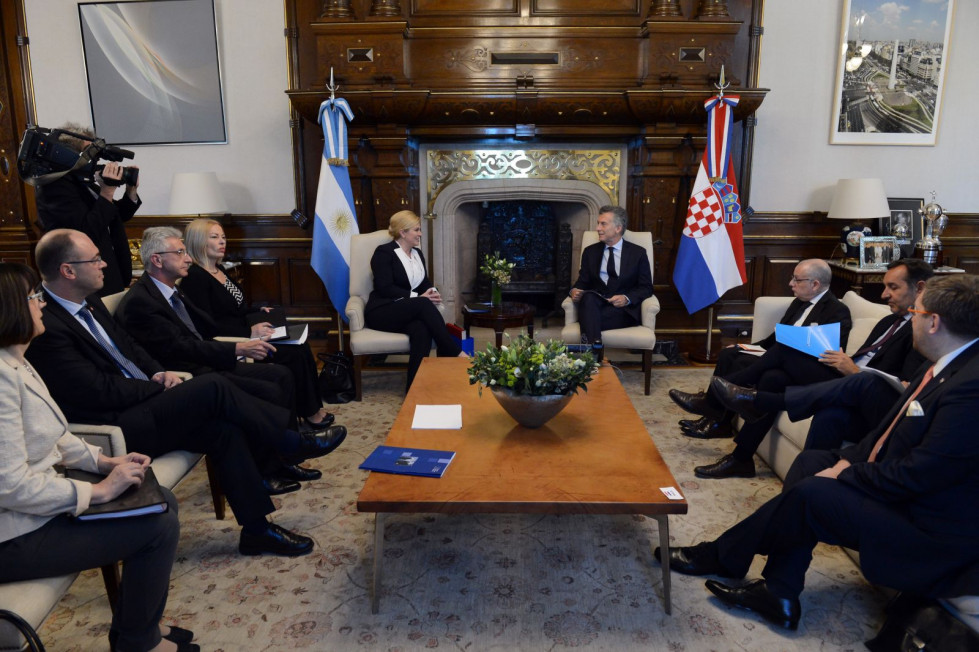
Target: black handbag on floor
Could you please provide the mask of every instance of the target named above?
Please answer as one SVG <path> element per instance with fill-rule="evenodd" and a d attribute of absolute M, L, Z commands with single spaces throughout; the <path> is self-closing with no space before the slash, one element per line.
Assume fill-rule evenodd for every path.
<path fill-rule="evenodd" d="M 871 652 L 979 652 L 979 634 L 962 622 L 935 600 L 902 593 L 893 599 L 886 609 L 887 618 L 876 637 L 864 643 Z"/>
<path fill-rule="evenodd" d="M 0 620 L 6 621 L 12 624 L 13 627 L 19 631 L 26 641 L 27 649 L 33 652 L 45 652 L 45 648 L 36 632 L 24 619 L 14 612 L 0 609 Z"/>
<path fill-rule="evenodd" d="M 327 403 L 336 404 L 349 402 L 355 398 L 355 388 L 353 376 L 353 364 L 349 357 L 342 353 L 319 353 L 318 358 L 323 362 L 318 379 L 319 386 L 322 397 Z"/>

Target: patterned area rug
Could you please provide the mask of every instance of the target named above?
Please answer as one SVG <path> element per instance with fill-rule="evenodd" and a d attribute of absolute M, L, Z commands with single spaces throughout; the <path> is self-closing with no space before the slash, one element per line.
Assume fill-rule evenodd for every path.
<path fill-rule="evenodd" d="M 203 651 L 304 650 L 561 650 L 860 650 L 880 624 L 885 597 L 865 582 L 854 563 L 838 548 L 818 545 L 803 597 L 803 619 L 797 632 L 778 631 L 750 613 L 727 609 L 706 591 L 703 579 L 673 574 L 673 615 L 663 613 L 661 571 L 651 552 L 658 539 L 656 522 L 642 517 L 505 515 L 442 516 L 404 515 L 389 518 L 385 544 L 384 587 L 379 615 L 370 614 L 369 586 L 372 566 L 373 516 L 356 512 L 356 499 L 367 475 L 356 467 L 384 439 L 401 403 L 404 372 L 384 370 L 365 373 L 365 402 L 337 406 L 337 417 L 351 432 L 341 449 L 315 463 L 325 475 L 299 492 L 276 498 L 276 522 L 315 537 L 316 551 L 298 559 L 239 557 L 236 552 L 238 529 L 233 521 L 215 521 L 202 466 L 177 487 L 182 531 L 166 616 L 169 622 L 195 630 Z M 711 370 L 703 368 L 655 369 L 651 397 L 643 397 L 640 370 L 625 370 L 619 376 L 691 505 L 688 515 L 670 518 L 672 539 L 681 546 L 715 536 L 779 491 L 780 481 L 760 461 L 758 478 L 717 481 L 696 480 L 691 469 L 731 450 L 730 440 L 696 441 L 681 436 L 675 422 L 685 415 L 665 396 L 669 386 L 692 390 L 705 387 Z M 40 631 L 49 651 L 104 650 L 110 615 L 98 571 L 83 573 Z M 757 559 L 749 576 L 759 576 L 763 560 Z"/>

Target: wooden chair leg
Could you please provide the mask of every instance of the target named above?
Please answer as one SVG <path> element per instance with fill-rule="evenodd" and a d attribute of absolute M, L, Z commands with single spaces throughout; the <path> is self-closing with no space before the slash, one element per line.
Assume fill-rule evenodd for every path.
<path fill-rule="evenodd" d="M 361 355 L 354 355 L 354 372 L 355 394 L 355 399 L 358 403 L 362 401 L 362 377 L 363 361 L 365 356 Z"/>
<path fill-rule="evenodd" d="M 118 600 L 119 590 L 121 579 L 120 563 L 117 562 L 101 567 L 102 575 L 107 597 L 112 611 L 115 612 Z"/>
<path fill-rule="evenodd" d="M 213 465 L 209 456 L 205 455 L 205 462 L 215 515 L 217 520 L 224 520 L 226 516 L 226 503 L 217 472 Z"/>
<path fill-rule="evenodd" d="M 652 351 L 648 349 L 643 351 L 643 367 L 645 387 L 644 388 L 644 392 L 646 396 L 650 395 L 651 366 L 651 359 Z"/>

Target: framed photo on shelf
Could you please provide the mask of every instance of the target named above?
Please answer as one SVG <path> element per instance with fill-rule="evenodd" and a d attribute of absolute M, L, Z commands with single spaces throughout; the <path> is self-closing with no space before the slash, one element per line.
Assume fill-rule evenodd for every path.
<path fill-rule="evenodd" d="M 921 209 L 923 202 L 923 198 L 887 198 L 890 210 L 890 216 L 878 220 L 878 235 L 883 236 L 895 236 L 898 245 L 905 246 L 911 246 L 923 237 L 924 230 Z"/>
<path fill-rule="evenodd" d="M 183 144 L 227 143 L 218 53 L 214 0 L 157 0 L 153 2 L 86 2 L 78 4 L 83 50 L 92 114 L 92 125 L 99 137 L 114 145 Z"/>
<path fill-rule="evenodd" d="M 891 236 L 865 236 L 860 241 L 860 250 L 859 265 L 860 269 L 885 269 L 892 261 L 900 258 L 900 250 L 895 238 Z"/>
<path fill-rule="evenodd" d="M 830 139 L 831 144 L 888 145 L 932 145 L 936 143 L 955 0 L 903 0 L 899 12 L 878 0 L 844 0 Z"/>

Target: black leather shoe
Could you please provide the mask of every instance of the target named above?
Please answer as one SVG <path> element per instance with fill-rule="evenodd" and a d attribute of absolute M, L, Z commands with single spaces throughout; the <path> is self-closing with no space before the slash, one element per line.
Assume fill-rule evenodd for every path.
<path fill-rule="evenodd" d="M 258 555 L 266 553 L 283 556 L 299 556 L 307 554 L 313 550 L 313 542 L 311 538 L 291 532 L 274 523 L 269 523 L 266 529 L 262 534 L 254 535 L 242 531 L 239 543 L 239 552 L 243 555 Z"/>
<path fill-rule="evenodd" d="M 301 488 L 300 482 L 274 474 L 269 476 L 263 477 L 263 485 L 267 493 L 271 496 L 280 495 L 297 491 Z"/>
<path fill-rule="evenodd" d="M 724 456 L 714 463 L 709 465 L 695 467 L 694 472 L 697 477 L 709 479 L 721 479 L 734 477 L 747 478 L 751 478 L 755 477 L 755 468 L 753 460 L 749 460 L 745 462 L 739 460 L 729 454 Z"/>
<path fill-rule="evenodd" d="M 275 473 L 275 477 L 301 482 L 306 482 L 322 478 L 322 472 L 317 469 L 303 467 L 296 465 L 284 466 Z"/>
<path fill-rule="evenodd" d="M 723 577 L 732 577 L 719 563 L 713 542 L 704 542 L 694 546 L 686 547 L 669 547 L 668 552 L 669 566 L 671 570 L 682 574 L 699 576 L 706 575 L 717 575 Z M 654 556 L 663 564 L 661 548 L 657 547 L 654 552 Z"/>
<path fill-rule="evenodd" d="M 325 456 L 337 448 L 345 439 L 347 432 L 345 427 L 341 425 L 335 425 L 323 430 L 300 433 L 300 443 L 299 448 L 289 461 L 294 464 L 310 459 Z"/>
<path fill-rule="evenodd" d="M 311 421 L 307 419 L 304 420 L 306 426 L 307 426 L 311 429 L 323 429 L 333 425 L 335 419 L 335 415 L 329 412 L 326 417 L 322 420 L 318 422 Z"/>
<path fill-rule="evenodd" d="M 717 421 L 710 417 L 703 417 L 697 421 L 687 420 L 681 421 L 681 431 L 685 436 L 698 439 L 712 439 L 729 438 L 733 436 L 734 432 L 730 420 L 725 420 Z M 689 428 L 686 424 L 690 424 Z"/>
<path fill-rule="evenodd" d="M 752 423 L 762 418 L 766 413 L 758 409 L 754 403 L 757 392 L 753 389 L 736 385 L 720 377 L 714 376 L 711 381 L 711 390 L 714 397 L 728 409 L 737 413 L 748 423 Z"/>
<path fill-rule="evenodd" d="M 710 410 L 707 404 L 707 395 L 703 392 L 697 392 L 695 395 L 688 392 L 682 392 L 676 388 L 669 391 L 670 398 L 678 405 L 691 414 L 698 414 L 702 416 L 706 416 Z"/>
<path fill-rule="evenodd" d="M 192 642 L 195 634 L 192 631 L 174 626 L 170 626 L 170 630 L 168 634 L 162 637 L 174 643 L 175 643 L 179 646 L 183 644 L 188 644 Z"/>
<path fill-rule="evenodd" d="M 727 604 L 756 612 L 766 620 L 778 626 L 796 631 L 801 614 L 801 606 L 798 598 L 785 599 L 779 598 L 770 592 L 764 580 L 759 579 L 750 582 L 740 587 L 731 587 L 714 580 L 706 581 L 706 587 L 723 602 Z"/>

